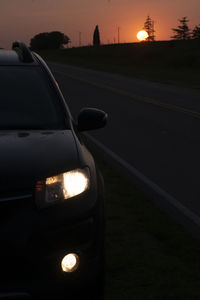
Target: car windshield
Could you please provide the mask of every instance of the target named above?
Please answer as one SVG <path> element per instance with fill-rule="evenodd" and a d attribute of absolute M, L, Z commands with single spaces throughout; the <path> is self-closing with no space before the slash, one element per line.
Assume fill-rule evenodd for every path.
<path fill-rule="evenodd" d="M 58 97 L 50 85 L 48 78 L 45 77 L 42 70 L 38 67 L 5 66 L 0 66 L 0 129 L 62 129 L 65 127 L 64 122 L 64 114 L 60 103 Z"/>

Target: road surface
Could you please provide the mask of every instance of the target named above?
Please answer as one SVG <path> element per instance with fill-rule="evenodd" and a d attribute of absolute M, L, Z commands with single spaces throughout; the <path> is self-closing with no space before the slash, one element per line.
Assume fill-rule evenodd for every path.
<path fill-rule="evenodd" d="M 71 110 L 75 119 L 82 107 L 95 107 L 105 110 L 109 116 L 109 121 L 106 128 L 91 132 L 92 136 L 118 156 L 129 165 L 133 167 L 168 194 L 176 201 L 197 218 L 197 224 L 200 220 L 200 186 L 200 91 L 196 90 L 175 87 L 117 75 L 69 66 L 54 64 L 49 65 L 56 78 Z"/>

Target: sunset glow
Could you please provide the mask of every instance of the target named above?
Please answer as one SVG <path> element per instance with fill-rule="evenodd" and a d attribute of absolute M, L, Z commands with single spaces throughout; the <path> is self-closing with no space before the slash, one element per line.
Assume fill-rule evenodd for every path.
<path fill-rule="evenodd" d="M 142 30 L 138 32 L 137 35 L 137 39 L 140 41 L 145 41 L 148 37 L 148 33 L 146 31 Z"/>
<path fill-rule="evenodd" d="M 187 16 L 190 21 L 188 25 L 192 28 L 200 23 L 199 13 L 200 5 L 200 0 L 179 0 L 175 1 L 155 0 L 151 1 L 115 0 L 108 1 L 80 0 L 61 0 L 57 1 L 53 0 L 0 0 L 1 17 L 0 38 L 0 47 L 6 48 L 10 48 L 13 41 L 17 40 L 21 40 L 29 45 L 31 38 L 37 34 L 44 32 L 59 31 L 67 35 L 71 41 L 69 47 L 77 47 L 80 45 L 84 46 L 92 44 L 93 34 L 96 25 L 99 26 L 101 42 L 104 44 L 111 44 L 119 42 L 122 43 L 130 43 L 138 41 L 137 36 L 138 31 L 144 27 L 144 23 L 148 13 L 155 22 L 155 40 L 166 40 L 171 39 L 172 33 L 171 28 L 176 28 L 180 17 Z"/>

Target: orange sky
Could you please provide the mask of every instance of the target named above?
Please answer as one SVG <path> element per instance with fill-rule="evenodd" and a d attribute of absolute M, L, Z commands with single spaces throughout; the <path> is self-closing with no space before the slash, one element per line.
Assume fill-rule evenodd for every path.
<path fill-rule="evenodd" d="M 148 14 L 155 20 L 156 40 L 164 40 L 169 39 L 172 34 L 171 28 L 176 27 L 178 23 L 177 19 L 188 15 L 190 28 L 200 23 L 200 0 L 105 0 L 0 0 L 0 10 L 1 14 L 0 21 L 0 47 L 10 47 L 12 41 L 17 40 L 24 41 L 29 44 L 30 38 L 38 33 L 58 30 L 63 32 L 70 37 L 73 46 L 79 45 L 79 32 L 81 32 L 81 41 L 82 45 L 86 45 L 91 44 L 93 31 L 97 23 L 99 26 L 102 43 L 112 43 L 117 40 L 117 28 L 120 27 L 120 42 L 133 42 L 137 41 L 136 34 L 142 28 L 147 15 Z"/>

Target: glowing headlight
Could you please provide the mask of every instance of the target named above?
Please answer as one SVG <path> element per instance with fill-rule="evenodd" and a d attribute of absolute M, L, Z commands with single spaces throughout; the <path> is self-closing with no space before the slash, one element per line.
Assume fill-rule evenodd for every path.
<path fill-rule="evenodd" d="M 70 198 L 77 195 L 82 193 L 83 192 L 88 188 L 89 182 L 88 178 L 86 174 L 80 170 L 76 170 L 72 171 L 65 173 L 64 174 L 63 190 L 64 196 L 65 199 Z"/>
<path fill-rule="evenodd" d="M 86 191 L 89 187 L 89 171 L 88 167 L 83 169 L 77 169 L 55 176 L 47 178 L 45 181 L 37 182 L 36 191 L 36 200 L 40 207 L 42 207 L 55 202 L 64 200 L 78 195 Z"/>
<path fill-rule="evenodd" d="M 63 271 L 66 272 L 71 272 L 75 271 L 78 267 L 79 263 L 79 259 L 78 255 L 74 253 L 71 253 L 67 255 L 62 259 L 61 266 Z"/>

